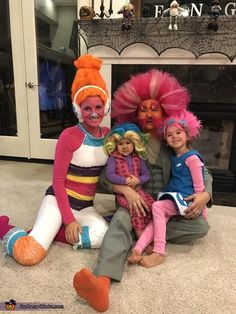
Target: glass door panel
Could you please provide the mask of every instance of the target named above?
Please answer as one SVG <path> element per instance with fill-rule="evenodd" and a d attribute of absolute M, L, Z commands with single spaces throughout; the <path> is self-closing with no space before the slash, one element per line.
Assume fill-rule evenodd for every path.
<path fill-rule="evenodd" d="M 75 57 L 72 50 L 70 50 L 69 45 L 70 38 L 73 22 L 77 15 L 77 7 L 76 0 L 65 1 L 61 0 L 47 1 L 40 0 L 22 1 L 23 20 L 27 83 L 27 92 L 29 116 L 30 149 L 32 158 L 53 159 L 56 141 L 63 129 L 76 123 L 72 108 L 70 97 L 70 90 L 75 71 L 73 63 Z"/>
<path fill-rule="evenodd" d="M 25 68 L 23 48 L 23 33 L 21 19 L 21 5 L 20 1 L 16 0 L 9 1 L 5 0 L 1 0 L 0 3 L 0 155 L 6 156 L 23 157 L 29 157 L 28 121 L 27 119 L 28 115 L 26 98 L 25 75 Z"/>
<path fill-rule="evenodd" d="M 35 1 L 35 13 L 36 35 L 38 69 L 39 95 L 40 129 L 41 138 L 49 138 L 53 139 L 58 138 L 63 129 L 74 124 L 75 120 L 71 104 L 70 93 L 70 89 L 75 72 L 73 62 L 75 57 L 73 52 L 69 47 L 70 36 L 72 28 L 72 24 L 76 17 L 77 8 L 76 4 L 76 0 L 70 1 Z"/>
<path fill-rule="evenodd" d="M 10 25 L 9 8 L 8 1 L 4 0 L 0 2 L 0 135 L 15 136 L 17 135 L 17 130 L 16 109 L 15 98 L 14 77 L 13 73 L 12 50 L 11 42 Z"/>

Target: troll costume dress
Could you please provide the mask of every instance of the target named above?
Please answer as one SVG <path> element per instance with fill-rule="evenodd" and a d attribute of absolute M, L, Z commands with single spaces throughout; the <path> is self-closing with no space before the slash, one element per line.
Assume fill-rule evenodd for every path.
<path fill-rule="evenodd" d="M 106 222 L 96 211 L 93 206 L 93 200 L 95 196 L 97 182 L 100 173 L 107 162 L 107 156 L 103 150 L 104 139 L 109 130 L 105 127 L 100 127 L 100 138 L 95 137 L 88 132 L 80 122 L 76 126 L 70 127 L 64 130 L 60 136 L 56 147 L 52 186 L 47 189 L 34 226 L 28 235 L 25 231 L 17 227 L 13 228 L 8 224 L 7 217 L 0 217 L 0 223 L 1 229 L 0 238 L 4 237 L 3 241 L 6 251 L 10 255 L 19 263 L 23 265 L 34 265 L 40 262 L 45 256 L 48 249 L 56 235 L 56 239 L 60 241 L 63 230 L 57 234 L 62 225 L 67 225 L 74 221 L 78 221 L 82 227 L 83 232 L 79 236 L 79 246 L 87 248 L 100 248 L 103 237 L 108 228 Z M 78 119 L 81 119 L 80 103 L 89 97 L 94 96 L 99 96 L 103 102 L 105 114 L 109 111 L 109 106 L 108 95 L 105 82 L 99 73 L 102 61 L 98 58 L 88 55 L 83 55 L 74 62 L 77 70 L 71 89 L 72 95 L 73 109 Z"/>

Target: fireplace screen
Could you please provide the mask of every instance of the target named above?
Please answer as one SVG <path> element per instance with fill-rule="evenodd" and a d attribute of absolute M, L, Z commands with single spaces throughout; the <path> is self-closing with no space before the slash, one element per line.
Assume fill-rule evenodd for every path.
<path fill-rule="evenodd" d="M 201 132 L 201 136 L 199 138 L 193 145 L 203 156 L 207 166 L 212 169 L 229 169 L 230 158 L 231 154 L 232 142 L 234 126 L 234 121 L 226 120 L 222 120 L 207 120 L 203 121 L 203 128 Z"/>
<path fill-rule="evenodd" d="M 114 92 L 121 84 L 129 79 L 131 75 L 142 72 L 144 72 L 152 68 L 156 68 L 172 74 L 178 79 L 181 84 L 187 87 L 191 95 L 191 102 L 195 104 L 221 104 L 223 108 L 227 104 L 234 104 L 236 107 L 236 86 L 235 82 L 236 78 L 236 65 L 161 65 L 127 64 L 125 65 L 112 65 L 112 92 Z"/>
<path fill-rule="evenodd" d="M 236 74 L 236 65 L 145 65 L 112 65 L 112 94 L 124 82 L 128 80 L 130 76 L 137 73 L 144 72 L 154 67 L 158 69 L 173 74 L 183 85 L 187 87 L 191 95 L 190 109 L 202 120 L 203 127 L 200 138 L 192 145 L 203 155 L 206 164 L 213 174 L 215 187 L 220 191 L 224 190 L 228 192 L 236 190 L 236 167 L 234 161 L 236 157 L 236 130 L 235 126 L 236 114 L 236 86 L 235 82 Z"/>

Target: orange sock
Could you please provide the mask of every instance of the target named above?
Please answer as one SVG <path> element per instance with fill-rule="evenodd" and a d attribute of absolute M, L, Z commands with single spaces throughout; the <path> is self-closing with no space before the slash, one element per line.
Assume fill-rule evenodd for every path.
<path fill-rule="evenodd" d="M 37 264 L 41 262 L 44 258 L 47 252 L 46 251 L 32 236 L 27 235 L 20 238 L 16 241 L 13 247 L 13 256 L 16 261 L 17 262 L 22 265 L 27 266 L 32 266 Z"/>
<path fill-rule="evenodd" d="M 89 302 L 89 303 L 95 310 L 100 312 L 104 312 L 108 309 L 109 305 L 109 291 L 111 278 L 104 276 L 97 277 L 87 269 L 85 268 L 75 274 L 73 281 L 73 285 L 78 295 Z"/>

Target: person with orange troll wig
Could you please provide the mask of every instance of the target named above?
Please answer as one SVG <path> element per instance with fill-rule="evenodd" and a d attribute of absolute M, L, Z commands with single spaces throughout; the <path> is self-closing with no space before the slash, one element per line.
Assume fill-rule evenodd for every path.
<path fill-rule="evenodd" d="M 158 200 L 152 204 L 153 221 L 150 222 L 136 243 L 128 260 L 132 264 L 140 264 L 145 267 L 152 267 L 160 264 L 165 261 L 166 225 L 172 217 L 180 215 L 185 215 L 185 211 L 188 207 L 188 203 L 183 199 L 195 193 L 199 193 L 204 191 L 203 169 L 204 164 L 203 159 L 199 152 L 191 148 L 190 142 L 198 136 L 201 126 L 200 121 L 191 112 L 185 111 L 180 114 L 167 117 L 164 122 L 162 131 L 164 139 L 168 146 L 172 148 L 174 153 L 171 157 L 171 175 L 170 180 L 164 191 L 158 195 Z M 146 256 L 140 255 L 153 240 L 154 242 L 152 254 Z M 202 212 L 202 217 L 206 220 L 207 214 L 205 207 Z"/>
<path fill-rule="evenodd" d="M 130 122 L 137 123 L 143 132 L 151 134 L 147 146 L 147 163 L 151 176 L 150 180 L 142 188 L 157 200 L 157 196 L 169 182 L 171 170 L 171 160 L 172 150 L 160 141 L 157 130 L 163 127 L 163 123 L 168 116 L 181 113 L 186 109 L 190 100 L 190 96 L 186 88 L 181 85 L 171 74 L 154 69 L 132 76 L 128 81 L 121 85 L 115 93 L 112 105 L 112 115 L 118 123 Z M 97 311 L 104 312 L 109 308 L 109 296 L 111 281 L 121 281 L 123 276 L 124 268 L 129 252 L 133 245 L 132 228 L 129 209 L 118 207 L 106 233 L 99 253 L 96 266 L 92 273 L 87 267 L 82 269 L 74 275 L 73 284 L 77 294 L 84 299 Z M 197 194 L 192 194 L 185 198 L 185 202 L 191 202 L 185 212 L 185 216 L 179 215 L 170 219 L 166 227 L 166 240 L 171 242 L 180 244 L 203 237 L 207 234 L 210 227 L 201 214 L 207 203 L 211 206 L 212 184 L 212 176 L 204 166 L 204 176 L 205 190 Z M 126 185 L 114 185 L 105 180 L 105 174 L 103 182 L 108 191 L 123 194 L 127 201 L 130 209 L 134 209 L 138 215 L 146 216 L 147 205 L 141 196 L 133 189 Z"/>
<path fill-rule="evenodd" d="M 12 256 L 21 265 L 34 265 L 43 260 L 54 238 L 59 241 L 77 245 L 76 248 L 100 248 L 103 237 L 108 228 L 107 223 L 96 211 L 93 206 L 93 200 L 99 175 L 109 159 L 103 150 L 104 139 L 110 129 L 100 126 L 104 116 L 109 110 L 109 100 L 105 82 L 100 73 L 102 60 L 91 55 L 83 55 L 74 62 L 77 70 L 71 89 L 71 93 L 74 112 L 78 119 L 78 124 L 63 131 L 58 140 L 56 148 L 52 184 L 47 190 L 40 208 L 33 228 L 28 234 L 23 230 L 8 224 L 9 218 L 5 216 L 0 217 L 0 237 L 3 241 L 6 253 Z"/>

